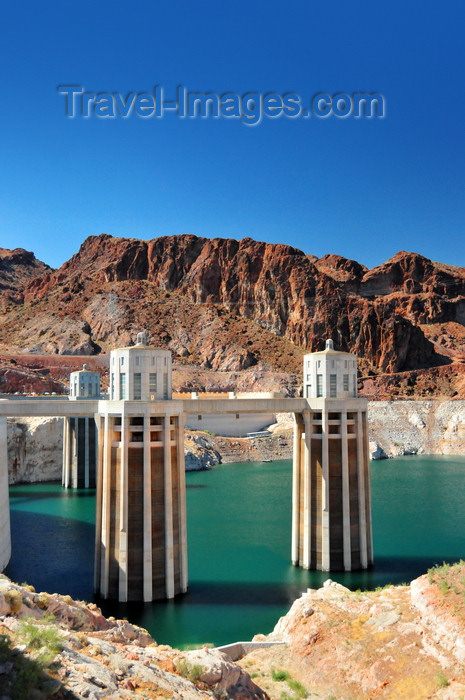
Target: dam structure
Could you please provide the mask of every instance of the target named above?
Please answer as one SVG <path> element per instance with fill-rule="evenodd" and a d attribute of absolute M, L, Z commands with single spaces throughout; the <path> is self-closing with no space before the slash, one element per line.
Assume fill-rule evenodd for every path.
<path fill-rule="evenodd" d="M 62 485 L 66 488 L 95 488 L 96 484 L 97 436 L 96 423 L 93 416 L 65 417 L 63 424 L 63 454 Z M 77 401 L 84 399 L 100 399 L 100 373 L 88 370 L 85 363 L 82 370 L 70 373 L 70 400 Z"/>
<path fill-rule="evenodd" d="M 168 599 L 186 591 L 188 586 L 184 444 L 184 428 L 187 417 L 229 415 L 237 422 L 241 415 L 293 413 L 295 421 L 293 454 L 292 563 L 298 566 L 326 571 L 346 571 L 368 568 L 373 562 L 371 526 L 371 503 L 366 400 L 357 397 L 357 369 L 355 355 L 335 351 L 330 340 L 323 352 L 306 355 L 304 359 L 303 397 L 263 396 L 211 398 L 172 398 L 171 352 L 150 346 L 145 333 L 140 333 L 135 345 L 112 351 L 110 358 L 110 399 L 96 397 L 97 389 L 84 388 L 83 394 L 69 397 L 26 398 L 14 396 L 0 399 L 0 572 L 7 566 L 11 554 L 8 491 L 6 417 L 64 416 L 68 465 L 65 472 L 68 486 L 80 481 L 73 476 L 71 456 L 78 452 L 79 437 L 82 433 L 79 421 L 85 418 L 96 425 L 97 436 L 86 443 L 91 451 L 97 444 L 95 572 L 95 590 L 100 596 L 126 602 Z M 84 485 L 91 483 L 91 471 L 86 472 L 84 456 Z"/>

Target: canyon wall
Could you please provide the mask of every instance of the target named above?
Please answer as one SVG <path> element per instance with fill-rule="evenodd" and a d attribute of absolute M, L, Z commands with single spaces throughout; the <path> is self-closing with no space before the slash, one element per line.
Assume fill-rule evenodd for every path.
<path fill-rule="evenodd" d="M 31 417 L 8 421 L 8 467 L 10 484 L 25 482 L 54 481 L 62 479 L 63 418 L 43 418 Z"/>
<path fill-rule="evenodd" d="M 465 454 L 465 401 L 461 400 L 440 401 L 436 400 L 421 400 L 417 401 L 382 401 L 369 403 L 368 414 L 372 458 L 378 459 L 387 456 L 391 457 L 406 454 Z"/>

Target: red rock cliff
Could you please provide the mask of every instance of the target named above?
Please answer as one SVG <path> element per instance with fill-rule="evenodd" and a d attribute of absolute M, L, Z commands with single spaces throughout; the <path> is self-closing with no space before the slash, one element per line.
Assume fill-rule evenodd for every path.
<path fill-rule="evenodd" d="M 125 334 L 129 338 L 143 322 L 152 333 L 182 357 L 189 357 L 196 345 L 197 359 L 206 366 L 222 369 L 229 351 L 241 358 L 233 367 L 242 368 L 263 358 L 251 329 L 263 328 L 267 338 L 281 338 L 303 350 L 321 349 L 324 338 L 332 337 L 337 347 L 357 353 L 366 369 L 384 372 L 396 372 L 439 365 L 449 361 L 431 341 L 425 325 L 465 321 L 465 272 L 462 268 L 440 265 L 414 253 L 401 252 L 384 264 L 369 271 L 359 263 L 332 254 L 319 259 L 286 245 L 267 244 L 247 238 L 241 240 L 201 238 L 189 235 L 162 237 L 148 241 L 118 238 L 104 235 L 89 237 L 74 256 L 58 270 L 50 271 L 30 282 L 25 291 L 25 303 L 36 306 L 36 314 L 66 315 L 66 323 L 81 323 L 77 333 L 86 332 L 98 348 Z M 219 348 L 224 347 L 216 364 L 211 343 L 214 334 Z M 116 313 L 109 313 L 108 295 L 112 296 Z M 281 344 L 281 354 L 294 354 L 288 344 L 286 352 Z M 172 303 L 171 314 L 163 313 Z"/>

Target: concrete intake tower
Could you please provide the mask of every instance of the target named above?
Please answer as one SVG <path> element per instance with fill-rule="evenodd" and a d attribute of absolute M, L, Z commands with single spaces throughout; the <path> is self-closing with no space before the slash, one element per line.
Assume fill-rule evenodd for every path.
<path fill-rule="evenodd" d="M 98 450 L 95 573 L 95 591 L 103 597 L 123 601 L 171 598 L 187 589 L 187 556 L 185 498 L 184 433 L 183 402 L 171 400 L 171 352 L 148 346 L 145 334 L 139 333 L 136 346 L 111 351 L 110 359 L 110 400 L 99 402 L 99 412 L 96 417 L 98 428 Z"/>
<path fill-rule="evenodd" d="M 370 469 L 368 448 L 367 399 L 357 398 L 357 364 L 355 355 L 334 350 L 332 340 L 326 340 L 326 350 L 304 355 L 304 396 L 309 407 L 301 413 L 295 413 L 293 461 L 293 498 L 292 563 L 304 568 L 325 571 L 348 571 L 368 568 L 373 562 L 371 514 Z"/>

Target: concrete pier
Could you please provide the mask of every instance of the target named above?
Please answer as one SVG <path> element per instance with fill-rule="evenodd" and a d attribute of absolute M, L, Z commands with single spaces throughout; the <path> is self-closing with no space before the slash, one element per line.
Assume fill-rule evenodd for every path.
<path fill-rule="evenodd" d="M 83 417 L 65 419 L 63 429 L 63 458 L 62 485 L 66 488 L 96 488 L 97 436 L 95 418 Z"/>

